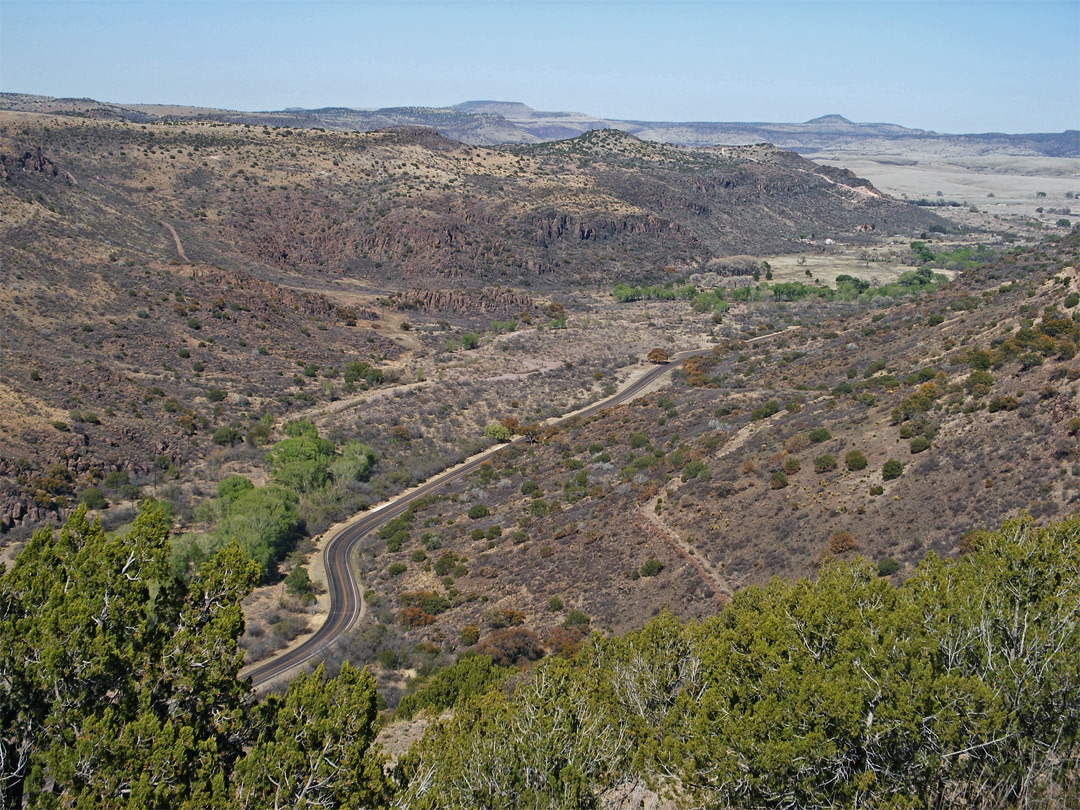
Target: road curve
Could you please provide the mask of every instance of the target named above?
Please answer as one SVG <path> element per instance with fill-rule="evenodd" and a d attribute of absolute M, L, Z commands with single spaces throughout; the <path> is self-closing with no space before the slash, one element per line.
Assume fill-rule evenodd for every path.
<path fill-rule="evenodd" d="M 330 604 L 330 610 L 323 624 L 311 637 L 298 646 L 241 673 L 241 677 L 250 678 L 252 686 L 258 688 L 276 680 L 321 653 L 352 627 L 360 614 L 362 597 L 361 590 L 349 567 L 349 556 L 362 537 L 406 511 L 413 502 L 476 470 L 504 445 L 499 445 L 446 472 L 436 475 L 415 489 L 363 515 L 328 540 L 323 551 Z M 688 357 L 710 353 L 712 348 L 679 352 L 668 362 L 650 369 L 638 379 L 616 394 L 548 424 L 555 425 L 577 418 L 590 416 L 604 409 L 624 403 L 636 397 L 660 377 L 676 369 Z M 746 342 L 756 342 L 773 335 L 762 335 Z M 524 441 L 524 437 L 517 437 L 514 442 Z"/>

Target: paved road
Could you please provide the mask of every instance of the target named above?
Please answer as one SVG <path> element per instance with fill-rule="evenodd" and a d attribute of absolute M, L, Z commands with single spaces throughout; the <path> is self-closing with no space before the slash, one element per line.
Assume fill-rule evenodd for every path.
<path fill-rule="evenodd" d="M 355 624 L 362 610 L 362 592 L 348 564 L 351 552 L 363 536 L 405 512 L 414 501 L 441 489 L 446 484 L 471 473 L 498 451 L 499 445 L 444 473 L 435 476 L 419 487 L 368 513 L 346 527 L 328 541 L 323 552 L 330 603 L 330 611 L 323 624 L 308 640 L 295 648 L 254 666 L 241 675 L 250 678 L 253 686 L 258 687 L 276 680 L 324 651 Z M 660 377 L 676 369 L 686 357 L 709 353 L 710 349 L 679 352 L 668 363 L 655 366 L 620 392 L 574 413 L 549 423 L 558 424 L 574 418 L 591 416 L 603 409 L 632 400 Z M 768 334 L 746 342 L 756 342 Z M 517 437 L 514 442 L 524 441 L 524 437 Z"/>

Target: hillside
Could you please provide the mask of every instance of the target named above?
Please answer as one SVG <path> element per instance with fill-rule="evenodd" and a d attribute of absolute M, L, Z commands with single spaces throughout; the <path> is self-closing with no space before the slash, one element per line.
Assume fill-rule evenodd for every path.
<path fill-rule="evenodd" d="M 4 421 L 0 525 L 33 525 L 66 511 L 75 495 L 113 472 L 152 487 L 197 473 L 183 470 L 235 436 L 270 436 L 265 422 L 361 391 L 341 376 L 350 363 L 368 363 L 393 383 L 411 353 L 430 350 L 476 324 L 530 314 L 543 304 L 523 292 L 665 276 L 667 267 L 695 268 L 722 254 L 805 249 L 800 237 L 819 230 L 839 237 L 869 223 L 886 233 L 944 226 L 933 213 L 887 199 L 856 178 L 768 147 L 688 151 L 646 144 L 625 135 L 597 133 L 526 153 L 471 148 L 417 128 L 362 134 L 196 123 L 179 125 L 3 113 L 0 119 L 0 208 L 3 212 L 2 262 L 12 283 L 4 289 L 3 398 L 13 418 Z M 447 334 L 431 340 L 407 333 L 402 311 L 426 310 Z M 467 439 L 440 443 L 440 455 Z"/>
<path fill-rule="evenodd" d="M 404 807 L 431 809 L 470 806 L 515 809 L 524 795 L 536 808 L 833 807 L 906 805 L 988 810 L 1073 807 L 1080 796 L 1075 770 L 1078 723 L 1076 643 L 1078 521 L 1042 527 L 1024 519 L 972 537 L 970 553 L 955 561 L 929 556 L 905 584 L 895 588 L 864 563 L 828 565 L 815 582 L 773 583 L 741 592 L 719 615 L 697 622 L 679 622 L 666 612 L 634 631 L 618 637 L 593 636 L 576 651 L 538 663 L 523 675 L 482 655 L 461 658 L 400 707 L 397 717 L 420 715 L 426 732 L 397 763 Z M 382 739 L 393 745 L 400 722 L 383 731 Z"/>
<path fill-rule="evenodd" d="M 123 220 L 147 212 L 172 220 L 191 261 L 231 267 L 253 262 L 268 269 L 391 281 L 431 278 L 528 283 L 610 280 L 617 277 L 643 277 L 669 265 L 694 266 L 722 254 L 796 251 L 804 234 L 846 235 L 865 225 L 904 235 L 944 223 L 933 214 L 892 201 L 849 173 L 819 166 L 786 152 L 765 146 L 687 150 L 648 144 L 618 133 L 597 133 L 547 146 L 498 151 L 469 148 L 419 128 L 352 134 L 248 126 L 102 123 L 13 114 L 4 145 L 4 176 L 10 185 L 49 195 L 45 203 L 57 208 L 107 203 L 112 219 L 95 224 L 100 231 L 131 231 Z"/>
<path fill-rule="evenodd" d="M 1078 320 L 1077 232 L 1038 251 L 1011 254 L 917 299 L 856 307 L 810 295 L 794 302 L 766 301 L 733 306 L 720 317 L 728 333 L 686 302 L 623 304 L 646 311 L 661 336 L 667 324 L 714 332 L 713 352 L 685 362 L 670 386 L 592 418 L 540 433 L 537 443 L 512 445 L 467 481 L 449 488 L 361 546 L 360 572 L 383 630 L 377 637 L 365 630 L 337 656 L 368 660 L 382 650 L 394 650 L 404 668 L 419 660 L 411 650 L 425 643 L 452 650 L 498 648 L 509 624 L 557 649 L 591 628 L 620 632 L 639 626 L 665 605 L 682 619 L 708 617 L 746 586 L 813 576 L 828 560 L 862 558 L 888 566 L 899 582 L 930 552 L 947 557 L 964 551 L 967 533 L 1025 511 L 1042 520 L 1067 518 L 1080 507 Z M 409 613 L 419 594 L 431 594 L 437 607 Z"/>
<path fill-rule="evenodd" d="M 5 96 L 0 114 L 0 405 L 0 760 L 0 805 L 69 800 L 245 808 L 317 800 L 331 806 L 451 806 L 624 807 L 665 798 L 709 806 L 844 805 L 991 807 L 1075 805 L 1077 732 L 1077 513 L 1080 508 L 1080 231 L 1067 217 L 1065 186 L 1033 199 L 1036 215 L 990 212 L 941 200 L 900 203 L 857 176 L 767 144 L 677 148 L 606 128 L 559 140 L 477 148 L 414 125 L 375 132 L 328 131 L 302 110 L 256 123 L 220 113 Z M 306 635 L 328 610 L 321 543 L 362 511 L 372 520 L 334 572 L 355 574 L 356 623 L 278 696 L 258 699 L 241 671 Z M 453 112 L 486 127 L 535 114 L 522 105 L 478 101 Z M 371 509 L 485 449 L 491 457 L 393 507 Z M 390 771 L 375 741 L 380 706 L 398 713 L 383 736 L 398 766 Z M 624 390 L 627 403 L 561 419 Z M 860 126 L 830 115 L 809 125 L 837 132 Z M 294 777 L 319 772 L 317 791 Z"/>
<path fill-rule="evenodd" d="M 516 670 L 506 655 L 536 649 L 527 632 L 511 626 L 499 641 L 440 671 L 398 707 L 396 720 L 414 718 L 422 734 L 403 752 L 401 723 L 380 723 L 376 683 L 369 670 L 346 665 L 332 678 L 322 667 L 294 678 L 283 695 L 255 696 L 239 674 L 240 601 L 256 582 L 259 571 L 234 542 L 207 559 L 189 579 L 170 576 L 168 520 L 159 508 L 146 503 L 130 529 L 112 537 L 80 509 L 58 530 L 39 530 L 9 570 L 0 567 L 0 752 L 4 756 L 0 798 L 5 807 L 82 803 L 151 807 L 212 806 L 226 810 L 305 805 L 433 809 L 466 807 L 609 808 L 702 804 L 746 809 L 791 802 L 801 807 L 897 804 L 985 810 L 1072 807 L 1080 794 L 1074 767 L 1080 726 L 1077 606 L 1080 602 L 1080 520 L 1041 526 L 1026 518 L 969 537 L 970 551 L 958 561 L 929 556 L 902 586 L 895 587 L 863 562 L 828 565 L 817 580 L 745 589 L 717 616 L 685 624 L 666 613 L 622 637 L 594 635 L 579 647 L 566 632 L 556 656 Z"/>

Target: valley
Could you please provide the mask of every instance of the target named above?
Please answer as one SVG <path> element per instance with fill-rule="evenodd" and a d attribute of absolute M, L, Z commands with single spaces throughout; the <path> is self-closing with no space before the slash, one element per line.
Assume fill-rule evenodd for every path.
<path fill-rule="evenodd" d="M 1025 515 L 1042 525 L 1069 520 L 1080 504 L 1080 237 L 1073 223 L 1076 157 L 918 156 L 903 165 L 854 147 L 799 154 L 769 145 L 677 146 L 594 128 L 567 138 L 489 145 L 460 142 L 415 125 L 368 132 L 322 128 L 326 121 L 124 111 L 23 101 L 0 111 L 0 303 L 7 315 L 0 340 L 0 554 L 8 567 L 38 529 L 86 514 L 102 523 L 102 543 L 139 534 L 139 508 L 162 510 L 168 575 L 193 584 L 205 562 L 233 552 L 254 562 L 236 659 L 261 692 L 286 690 L 299 670 L 349 678 L 365 665 L 381 709 L 413 706 L 441 673 L 477 657 L 526 673 L 540 659 L 581 662 L 645 627 L 699 628 L 760 591 L 852 569 L 897 591 L 939 557 L 963 567 L 983 532 Z M 417 763 L 389 740 L 417 737 L 405 710 L 383 738 L 408 769 Z"/>

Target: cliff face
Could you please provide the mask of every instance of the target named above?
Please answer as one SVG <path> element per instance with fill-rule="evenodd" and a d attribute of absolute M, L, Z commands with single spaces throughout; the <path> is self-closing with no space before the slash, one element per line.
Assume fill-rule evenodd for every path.
<path fill-rule="evenodd" d="M 449 289 L 415 288 L 395 293 L 385 300 L 388 305 L 404 310 L 416 310 L 427 313 L 467 313 L 501 317 L 509 317 L 523 314 L 531 315 L 537 307 L 531 297 L 507 289 L 495 287 L 485 287 L 475 291 L 468 291 Z"/>

